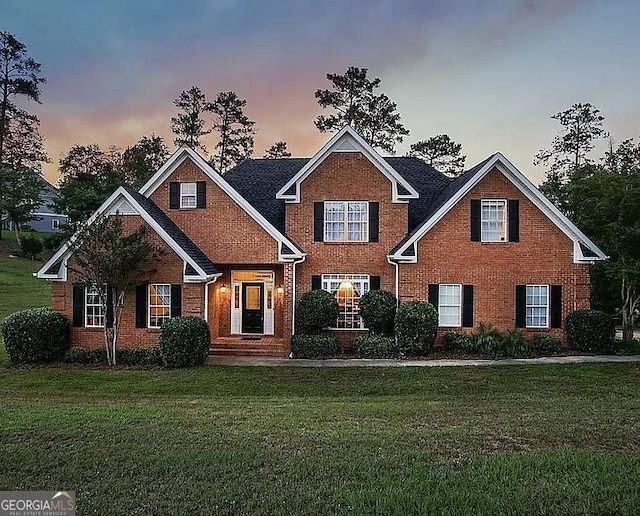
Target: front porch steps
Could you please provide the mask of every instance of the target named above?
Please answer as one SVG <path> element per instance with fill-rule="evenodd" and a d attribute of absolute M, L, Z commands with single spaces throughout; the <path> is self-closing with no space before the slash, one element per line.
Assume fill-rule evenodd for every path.
<path fill-rule="evenodd" d="M 288 349 L 284 343 L 284 339 L 271 336 L 258 336 L 249 338 L 235 335 L 228 337 L 219 337 L 215 339 L 209 352 L 209 356 L 251 356 L 274 357 L 286 357 L 288 353 Z"/>

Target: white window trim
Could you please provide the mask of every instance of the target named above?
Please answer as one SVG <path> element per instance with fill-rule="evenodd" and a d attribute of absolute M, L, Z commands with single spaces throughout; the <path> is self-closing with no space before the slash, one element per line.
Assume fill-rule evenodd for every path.
<path fill-rule="evenodd" d="M 481 242 L 488 243 L 505 243 L 509 241 L 509 231 L 508 224 L 509 220 L 508 209 L 508 203 L 507 199 L 499 198 L 481 198 L 480 215 L 480 228 Z M 488 202 L 504 202 L 504 240 L 485 240 L 482 235 L 482 221 L 483 205 L 485 201 Z"/>
<path fill-rule="evenodd" d="M 525 287 L 525 328 L 550 328 L 550 285 L 546 284 L 527 284 Z M 526 311 L 530 306 L 534 308 L 540 308 L 540 305 L 528 305 L 527 300 L 527 292 L 526 292 L 529 287 L 546 287 L 546 325 L 528 325 L 526 321 L 527 321 L 527 316 Z"/>
<path fill-rule="evenodd" d="M 330 276 L 345 276 L 344 281 L 349 281 L 346 277 L 352 276 L 362 276 L 363 278 L 357 280 L 350 280 L 352 281 L 367 282 L 369 290 L 366 291 L 369 292 L 371 287 L 371 275 L 366 274 L 350 273 L 329 273 L 321 275 L 321 285 L 323 290 L 327 291 L 331 293 L 330 290 L 324 288 L 325 286 L 325 282 L 336 281 L 340 281 L 334 278 L 330 278 Z M 358 331 L 369 330 L 365 325 L 360 315 L 361 326 L 356 328 L 352 328 L 330 327 L 329 330 L 344 331 Z M 364 279 L 365 275 L 367 279 Z"/>
<path fill-rule="evenodd" d="M 102 300 L 100 300 L 99 304 L 90 304 L 87 302 L 87 298 L 90 291 L 95 288 L 95 284 L 88 285 L 90 286 L 85 285 L 84 294 L 84 326 L 88 328 L 104 328 L 106 323 L 106 313 L 107 309 L 106 304 L 106 298 L 105 301 L 105 305 L 102 304 Z M 103 319 L 104 323 L 100 325 L 92 324 L 91 325 L 87 323 L 88 319 L 88 308 L 91 307 L 99 307 L 101 312 L 101 318 Z M 102 287 L 106 289 L 106 284 Z"/>
<path fill-rule="evenodd" d="M 438 327 L 462 327 L 462 321 L 463 299 L 463 289 L 462 284 L 456 284 L 445 283 L 439 284 L 438 299 Z M 441 287 L 449 287 L 454 286 L 459 287 L 459 303 L 456 305 L 443 305 L 440 300 L 441 300 Z M 440 306 L 458 307 L 458 319 L 457 324 L 442 324 L 440 318 L 441 317 L 440 310 Z"/>
<path fill-rule="evenodd" d="M 59 219 L 55 218 L 53 218 L 51 222 L 51 228 L 54 229 L 59 229 L 60 225 Z"/>
<path fill-rule="evenodd" d="M 180 182 L 180 209 L 195 209 L 197 206 L 197 182 Z M 194 197 L 194 202 L 193 206 L 189 205 L 185 205 L 183 201 L 185 197 Z M 194 194 L 188 193 L 184 193 L 184 187 L 187 185 L 193 185 L 194 189 Z"/>
<path fill-rule="evenodd" d="M 369 242 L 369 234 L 370 230 L 369 225 L 369 201 L 359 200 L 327 200 L 323 202 L 323 241 L 331 243 L 356 243 Z M 327 237 L 327 214 L 326 207 L 327 203 L 341 203 L 345 205 L 345 220 L 343 220 L 345 238 L 342 240 L 329 240 Z M 361 240 L 352 240 L 348 239 L 349 232 L 348 229 L 348 207 L 349 203 L 364 203 L 366 206 L 365 229 L 364 234 L 365 238 Z"/>
<path fill-rule="evenodd" d="M 169 320 L 171 317 L 171 284 L 163 283 L 154 283 L 148 285 L 147 290 L 147 328 L 160 329 L 162 325 L 158 326 L 151 326 L 151 288 L 161 286 L 169 286 L 169 305 L 168 303 L 169 311 Z M 154 305 L 155 308 L 162 305 Z"/>

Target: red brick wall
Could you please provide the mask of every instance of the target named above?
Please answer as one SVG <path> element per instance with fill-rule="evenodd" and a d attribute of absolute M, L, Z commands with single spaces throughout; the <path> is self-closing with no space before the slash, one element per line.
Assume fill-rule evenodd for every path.
<path fill-rule="evenodd" d="M 202 308 L 204 304 L 204 284 L 182 284 L 183 261 L 164 243 L 153 230 L 138 216 L 124 216 L 124 227 L 126 232 L 131 232 L 143 223 L 147 227 L 147 238 L 162 250 L 161 256 L 149 264 L 148 272 L 140 278 L 141 282 L 182 284 L 182 315 L 204 317 Z M 128 294 L 124 307 L 119 334 L 119 347 L 142 347 L 143 346 L 158 345 L 159 329 L 135 328 L 135 291 Z M 77 281 L 76 273 L 69 269 L 68 282 L 52 282 L 53 308 L 68 317 L 71 322 L 73 316 L 73 283 Z M 100 347 L 104 345 L 104 332 L 102 328 L 71 327 L 71 343 L 73 346 Z M 70 265 L 73 267 L 73 260 L 70 260 Z"/>
<path fill-rule="evenodd" d="M 427 298 L 427 284 L 432 283 L 458 283 L 474 285 L 474 323 L 476 327 L 482 322 L 489 322 L 504 331 L 515 326 L 515 285 L 520 284 L 562 284 L 562 314 L 563 320 L 570 311 L 589 307 L 589 265 L 573 263 L 573 243 L 531 202 L 498 171 L 494 169 L 477 185 L 434 227 L 418 243 L 418 264 L 401 264 L 400 269 L 400 296 L 402 300 Z M 470 200 L 482 198 L 520 199 L 520 241 L 505 243 L 470 242 Z"/>
<path fill-rule="evenodd" d="M 403 203 L 392 203 L 392 183 L 361 153 L 331 153 L 300 186 L 300 203 L 286 205 L 286 232 L 307 254 L 306 260 L 298 266 L 296 272 L 297 296 L 311 289 L 311 276 L 326 273 L 347 273 L 376 275 L 381 277 L 381 289 L 394 291 L 394 268 L 386 261 L 386 256 L 392 247 L 405 236 L 407 228 L 408 205 Z M 314 202 L 326 200 L 359 200 L 379 202 L 379 242 L 353 243 L 313 242 Z M 344 336 L 345 344 L 353 339 Z"/>
<path fill-rule="evenodd" d="M 215 264 L 249 263 L 278 263 L 278 244 L 259 224 L 220 188 L 198 167 L 190 159 L 186 159 L 150 197 L 186 233 Z M 206 209 L 169 209 L 169 182 L 193 182 L 196 181 L 206 181 Z"/>

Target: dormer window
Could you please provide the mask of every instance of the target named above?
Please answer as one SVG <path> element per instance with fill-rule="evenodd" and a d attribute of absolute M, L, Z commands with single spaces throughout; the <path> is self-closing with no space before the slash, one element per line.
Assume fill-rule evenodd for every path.
<path fill-rule="evenodd" d="M 481 242 L 507 242 L 507 201 L 503 200 L 483 199 L 481 205 Z"/>
<path fill-rule="evenodd" d="M 369 230 L 368 225 L 369 215 L 368 202 L 364 201 L 326 201 L 324 204 L 324 242 L 367 242 L 369 238 Z"/>
<path fill-rule="evenodd" d="M 195 182 L 184 182 L 180 184 L 180 208 L 196 208 L 197 202 L 197 188 Z"/>

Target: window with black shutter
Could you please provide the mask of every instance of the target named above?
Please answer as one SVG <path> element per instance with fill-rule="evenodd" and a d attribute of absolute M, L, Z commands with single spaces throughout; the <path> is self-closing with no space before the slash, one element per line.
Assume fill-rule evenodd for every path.
<path fill-rule="evenodd" d="M 314 242 L 322 242 L 324 235 L 324 202 L 314 202 Z"/>
<path fill-rule="evenodd" d="M 369 242 L 379 242 L 379 202 L 369 202 Z"/>

